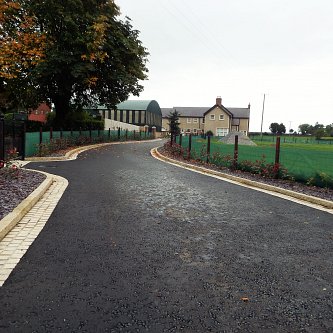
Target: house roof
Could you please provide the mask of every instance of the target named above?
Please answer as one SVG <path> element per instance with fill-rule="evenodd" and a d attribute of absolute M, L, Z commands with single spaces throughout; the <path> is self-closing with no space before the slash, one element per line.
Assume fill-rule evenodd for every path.
<path fill-rule="evenodd" d="M 174 110 L 173 108 L 161 108 L 162 116 L 163 117 L 168 117 L 171 111 L 172 113 Z"/>
<path fill-rule="evenodd" d="M 210 108 L 204 107 L 175 107 L 171 108 L 162 108 L 162 115 L 163 117 L 167 117 L 168 116 L 170 112 L 177 111 L 181 117 L 204 117 L 204 112 L 208 110 Z"/>
<path fill-rule="evenodd" d="M 238 108 L 228 107 L 227 109 L 232 113 L 234 118 L 249 118 L 250 116 L 250 108 Z"/>
<path fill-rule="evenodd" d="M 229 116 L 233 116 L 233 114 L 228 110 L 230 109 L 228 109 L 222 105 L 214 105 L 214 106 L 210 108 L 207 110 L 206 111 L 204 114 L 205 117 L 206 115 L 206 114 L 213 110 L 213 109 L 218 108 L 222 110 L 228 114 Z"/>
<path fill-rule="evenodd" d="M 149 111 L 149 112 L 161 115 L 161 109 L 158 103 L 154 100 L 128 100 L 117 104 L 117 109 L 120 110 L 126 110 L 145 111 Z"/>
<path fill-rule="evenodd" d="M 250 109 L 248 108 L 237 108 L 214 105 L 213 107 L 181 107 L 165 108 L 161 108 L 162 113 L 162 117 L 168 117 L 170 113 L 174 111 L 178 111 L 181 117 L 204 117 L 206 113 L 207 113 L 217 107 L 219 107 L 226 112 L 233 116 L 233 118 L 249 118 L 250 116 Z"/>

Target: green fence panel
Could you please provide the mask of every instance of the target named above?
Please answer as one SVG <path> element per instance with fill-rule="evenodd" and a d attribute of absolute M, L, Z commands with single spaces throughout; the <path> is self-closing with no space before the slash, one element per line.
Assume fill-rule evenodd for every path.
<path fill-rule="evenodd" d="M 118 134 L 118 130 L 113 130 L 109 132 L 109 130 L 93 130 L 90 132 L 89 130 L 81 131 L 62 131 L 62 141 L 58 141 L 61 137 L 61 131 L 54 131 L 52 134 L 52 145 L 54 142 L 54 147 L 62 149 L 71 146 L 79 146 L 84 144 L 104 142 L 113 141 L 119 141 Z M 26 157 L 36 156 L 39 152 L 39 148 L 40 132 L 27 132 L 26 135 L 26 141 L 25 145 L 26 149 Z M 153 137 L 152 133 L 145 133 L 141 132 L 141 139 L 140 137 L 140 133 L 137 131 L 134 138 L 134 131 L 127 131 L 127 139 L 130 140 L 148 139 L 152 139 Z M 50 142 L 50 132 L 42 132 L 42 142 L 46 144 Z M 121 129 L 120 134 L 120 141 L 126 141 L 126 131 Z M 67 140 L 67 142 L 63 141 Z"/>
<path fill-rule="evenodd" d="M 39 144 L 39 132 L 27 132 L 26 135 L 25 149 L 26 155 L 27 157 L 35 155 L 37 151 L 37 147 Z"/>

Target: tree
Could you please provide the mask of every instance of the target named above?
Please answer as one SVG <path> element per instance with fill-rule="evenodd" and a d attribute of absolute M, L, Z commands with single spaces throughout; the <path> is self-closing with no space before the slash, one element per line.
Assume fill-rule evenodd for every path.
<path fill-rule="evenodd" d="M 180 124 L 179 119 L 179 115 L 181 115 L 175 109 L 172 113 L 171 111 L 168 117 L 169 121 L 169 128 L 170 132 L 172 135 L 176 135 L 180 133 L 180 129 L 179 126 Z"/>
<path fill-rule="evenodd" d="M 281 134 L 286 133 L 286 128 L 284 124 L 282 123 L 279 124 L 275 122 L 276 123 L 271 123 L 270 127 L 269 128 L 273 134 Z"/>
<path fill-rule="evenodd" d="M 36 30 L 36 17 L 32 16 L 22 7 L 18 1 L 0 0 L 0 110 L 4 112 L 17 108 L 25 102 L 34 104 L 31 99 L 33 94 L 33 90 L 27 79 L 30 72 L 38 62 L 42 61 L 44 54 L 44 50 L 46 43 L 46 35 L 39 30 Z"/>
<path fill-rule="evenodd" d="M 56 124 L 62 124 L 67 115 L 72 111 L 77 111 L 90 104 L 104 104 L 113 108 L 120 102 L 127 99 L 129 94 L 138 95 L 143 89 L 139 82 L 147 78 L 147 70 L 146 65 L 148 53 L 138 38 L 139 32 L 133 29 L 129 17 L 123 21 L 119 19 L 120 11 L 118 6 L 111 0 L 43 0 L 15 0 L 11 2 L 19 4 L 23 12 L 32 17 L 33 32 L 47 37 L 43 42 L 40 57 L 30 64 L 27 71 L 23 71 L 24 63 L 12 55 L 11 59 L 18 63 L 19 77 L 7 78 L 8 84 L 21 80 L 22 85 L 14 88 L 21 94 L 22 90 L 31 89 L 34 99 L 44 100 L 54 103 L 56 114 Z M 17 35 L 12 37 L 17 41 Z"/>
<path fill-rule="evenodd" d="M 277 134 L 278 132 L 278 134 L 282 134 L 286 133 L 286 128 L 284 124 L 282 123 L 281 122 L 278 126 Z"/>
<path fill-rule="evenodd" d="M 308 124 L 302 124 L 300 125 L 299 126 L 299 130 L 303 136 L 304 135 L 310 134 L 311 130 L 311 128 L 312 126 Z"/>
<path fill-rule="evenodd" d="M 318 140 L 325 136 L 325 129 L 323 128 L 318 128 L 320 129 L 316 129 L 314 133 L 315 136 L 317 140 Z"/>
<path fill-rule="evenodd" d="M 279 124 L 275 122 L 276 123 L 271 123 L 270 128 L 269 126 L 270 131 L 274 134 L 278 133 L 279 125 Z"/>
<path fill-rule="evenodd" d="M 329 125 L 326 125 L 325 129 L 327 137 L 328 136 L 333 136 L 333 123 Z"/>

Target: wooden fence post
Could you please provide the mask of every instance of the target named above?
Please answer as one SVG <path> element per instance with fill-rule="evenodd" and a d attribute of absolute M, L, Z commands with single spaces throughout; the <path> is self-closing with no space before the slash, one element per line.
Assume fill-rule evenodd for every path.
<path fill-rule="evenodd" d="M 208 135 L 207 148 L 207 149 L 206 163 L 209 163 L 210 157 L 211 140 L 211 137 L 212 136 Z"/>
<path fill-rule="evenodd" d="M 22 139 L 22 158 L 23 162 L 25 160 L 26 150 L 26 122 L 25 120 L 23 124 Z"/>
<path fill-rule="evenodd" d="M 235 170 L 237 168 L 238 160 L 238 135 L 235 135 L 235 140 L 234 151 L 234 155 L 233 166 Z"/>
<path fill-rule="evenodd" d="M 182 146 L 182 135 L 180 132 L 179 137 L 179 145 Z"/>
<path fill-rule="evenodd" d="M 50 133 L 49 131 L 50 138 L 50 142 L 53 138 L 53 127 L 50 127 Z"/>
<path fill-rule="evenodd" d="M 275 160 L 275 178 L 279 177 L 278 176 L 280 165 L 280 137 L 279 135 L 276 139 L 276 143 Z"/>
<path fill-rule="evenodd" d="M 192 135 L 190 132 L 189 137 L 188 152 L 188 158 L 190 161 L 191 155 L 192 141 Z"/>
<path fill-rule="evenodd" d="M 118 139 L 120 142 L 120 137 L 121 131 L 120 127 L 118 127 Z"/>

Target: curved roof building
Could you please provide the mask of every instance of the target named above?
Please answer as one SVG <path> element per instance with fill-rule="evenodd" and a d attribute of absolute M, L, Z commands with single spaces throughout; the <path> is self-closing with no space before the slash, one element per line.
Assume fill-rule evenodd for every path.
<path fill-rule="evenodd" d="M 148 125 L 150 128 L 155 126 L 157 131 L 161 131 L 162 123 L 162 114 L 161 109 L 157 101 L 153 100 L 127 100 L 116 105 L 116 110 L 111 110 L 104 106 L 99 106 L 95 109 L 105 118 L 135 125 L 142 126 Z"/>

